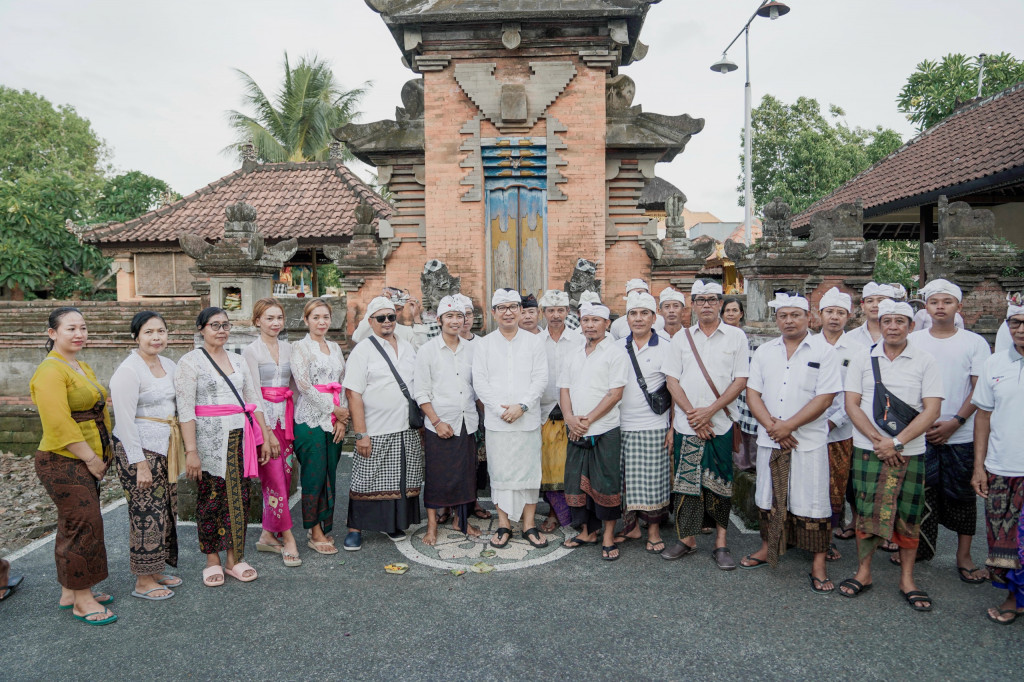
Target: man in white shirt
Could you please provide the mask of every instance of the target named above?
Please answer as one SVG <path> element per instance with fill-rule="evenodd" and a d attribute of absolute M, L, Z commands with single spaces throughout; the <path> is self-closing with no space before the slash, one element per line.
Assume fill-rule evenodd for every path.
<path fill-rule="evenodd" d="M 990 352 L 988 342 L 979 335 L 955 326 L 955 317 L 962 308 L 962 292 L 958 286 L 944 279 L 934 279 L 921 290 L 932 325 L 926 330 L 912 332 L 908 338 L 909 342 L 933 355 L 943 376 L 944 397 L 941 416 L 926 432 L 925 473 L 925 509 L 916 561 L 929 561 L 935 556 L 939 524 L 958 534 L 956 565 L 961 581 L 980 585 L 988 579 L 987 571 L 976 566 L 971 556 L 971 547 L 977 521 L 977 498 L 970 484 L 974 466 L 974 415 L 976 408 L 971 401 L 974 388 Z"/>
<path fill-rule="evenodd" d="M 424 470 L 424 453 L 418 431 L 409 427 L 410 401 L 414 395 L 415 349 L 408 342 L 395 337 L 396 320 L 394 303 L 388 297 L 377 297 L 369 303 L 367 316 L 372 332 L 371 336 L 357 344 L 348 357 L 343 385 L 346 390 L 355 438 L 355 455 L 352 468 L 348 517 L 349 532 L 345 540 L 345 548 L 358 549 L 362 545 L 361 530 L 383 531 L 395 542 L 405 538 L 405 529 L 421 521 L 419 496 Z M 388 365 L 389 361 L 407 388 L 408 398 Z"/>
<path fill-rule="evenodd" d="M 611 325 L 610 330 L 611 334 L 616 340 L 624 338 L 630 333 L 630 328 L 627 319 L 623 316 L 619 316 Z M 650 288 L 646 281 L 642 279 L 637 278 L 629 280 L 626 284 L 626 300 L 631 293 L 638 292 L 643 292 L 650 293 Z M 665 320 L 661 315 L 657 315 L 654 326 L 655 332 L 661 332 L 665 326 Z"/>
<path fill-rule="evenodd" d="M 676 333 L 682 329 L 683 323 L 683 316 L 685 309 L 685 295 L 681 292 L 671 287 L 667 287 L 659 294 L 659 310 L 665 322 L 664 326 L 663 335 L 670 339 L 673 338 Z"/>
<path fill-rule="evenodd" d="M 576 348 L 560 371 L 559 381 L 561 410 L 569 430 L 565 474 L 566 500 L 571 509 L 573 525 L 580 528 L 580 534 L 562 543 L 567 549 L 597 543 L 599 530 L 603 527 L 602 558 L 607 561 L 618 560 L 619 552 L 614 533 L 616 521 L 621 517 L 621 436 L 618 404 L 622 397 L 627 378 L 627 359 L 623 349 L 607 336 L 610 314 L 607 306 L 583 303 L 580 308 L 581 328 L 587 343 Z"/>
<path fill-rule="evenodd" d="M 886 284 L 879 284 L 872 281 L 866 284 L 862 292 L 860 306 L 865 318 L 864 324 L 849 333 L 849 340 L 860 344 L 866 347 L 871 347 L 880 340 L 882 334 L 878 319 L 878 307 L 883 300 L 892 300 L 896 298 L 897 292 L 893 286 Z"/>
<path fill-rule="evenodd" d="M 844 525 L 846 501 L 855 511 L 855 503 L 849 477 L 851 466 L 853 446 L 852 433 L 853 427 L 845 411 L 845 394 L 841 389 L 825 412 L 828 429 L 828 442 L 830 499 L 832 510 L 831 524 L 835 538 L 847 540 L 855 538 L 854 521 L 848 527 Z M 848 367 L 854 355 L 864 350 L 862 345 L 850 339 L 850 335 L 844 331 L 852 311 L 852 297 L 833 286 L 819 299 L 819 315 L 822 321 L 821 338 L 835 349 L 840 368 L 841 379 L 844 383 Z M 835 561 L 842 557 L 834 543 L 829 548 L 827 561 Z"/>
<path fill-rule="evenodd" d="M 542 475 L 541 488 L 551 510 L 540 531 L 551 534 L 559 525 L 566 526 L 571 525 L 571 513 L 565 499 L 565 465 L 567 438 L 564 419 L 559 404 L 559 394 L 558 381 L 560 370 L 573 350 L 585 342 L 580 333 L 566 328 L 565 321 L 569 311 L 569 298 L 566 292 L 559 290 L 547 290 L 539 302 L 546 322 L 546 328 L 539 333 L 543 340 L 548 364 L 548 377 L 547 386 L 541 400 Z"/>
<path fill-rule="evenodd" d="M 388 298 L 395 308 L 398 323 L 395 327 L 394 333 L 396 337 L 411 344 L 414 350 L 419 348 L 425 342 L 439 333 L 436 323 L 430 324 L 423 324 L 421 317 L 421 304 L 417 299 L 411 298 L 407 292 L 395 294 L 397 290 L 385 288 L 383 297 Z M 353 332 L 350 340 L 357 344 L 373 335 L 372 326 L 369 321 L 370 309 L 368 305 L 366 313 Z"/>
<path fill-rule="evenodd" d="M 989 551 L 987 562 L 993 586 L 1008 591 L 1006 599 L 998 606 L 987 610 L 988 619 L 1001 624 L 1013 623 L 1024 611 L 1024 568 L 1021 557 L 1024 553 L 1019 532 L 1021 512 L 1024 505 L 1024 428 L 1024 300 L 1017 294 L 1009 299 L 1006 319 L 1013 346 L 995 353 L 986 361 L 972 399 L 977 409 L 975 427 L 975 460 L 972 487 L 978 495 L 984 498 Z"/>
<path fill-rule="evenodd" d="M 441 335 L 428 341 L 417 351 L 415 377 L 416 398 L 425 416 L 424 446 L 425 456 L 424 504 L 428 515 L 428 529 L 422 540 L 426 545 L 435 545 L 437 538 L 438 510 L 452 508 L 454 529 L 470 536 L 480 536 L 480 530 L 468 524 L 468 516 L 471 505 L 476 500 L 477 458 L 475 434 L 478 426 L 476 396 L 472 384 L 473 345 L 459 337 L 465 318 L 463 306 L 450 296 L 440 299 L 436 317 L 441 325 Z"/>
<path fill-rule="evenodd" d="M 859 566 L 855 576 L 840 583 L 839 592 L 852 599 L 872 586 L 871 561 L 875 551 L 890 536 L 899 548 L 901 560 L 900 592 L 913 609 L 920 611 L 932 610 L 932 600 L 926 592 L 917 589 L 913 574 L 924 504 L 924 471 L 925 432 L 939 416 L 944 393 L 941 373 L 933 356 L 906 341 L 912 327 L 913 310 L 908 303 L 888 300 L 881 302 L 878 309 L 882 340 L 867 352 L 856 354 L 848 370 L 845 387 L 847 413 L 854 426 L 854 448 L 852 476 L 857 503 L 857 537 Z M 880 394 L 876 405 L 876 382 L 873 368 L 876 361 L 879 369 L 879 376 L 888 396 Z M 876 420 L 886 424 L 884 432 Z"/>
<path fill-rule="evenodd" d="M 640 538 L 637 517 L 645 522 L 648 530 L 646 551 L 658 554 L 666 549 L 660 533 L 660 524 L 667 518 L 671 491 L 671 459 L 672 435 L 670 430 L 671 400 L 666 388 L 663 368 L 670 350 L 670 342 L 653 331 L 657 304 L 650 294 L 641 292 L 628 295 L 626 316 L 632 332 L 621 342 L 632 357 L 627 365 L 628 377 L 620 407 L 624 496 L 624 519 L 623 538 Z M 647 396 L 659 395 L 667 398 L 665 411 L 659 414 L 651 406 Z M 638 379 L 644 380 L 642 388 Z"/>
<path fill-rule="evenodd" d="M 759 423 L 757 468 L 756 503 L 760 510 L 762 546 L 758 551 L 744 558 L 739 565 L 750 569 L 769 564 L 775 567 L 786 550 L 786 540 L 813 555 L 810 579 L 812 590 L 817 593 L 834 592 L 834 586 L 827 575 L 826 556 L 830 543 L 830 521 L 832 510 L 830 498 L 826 410 L 842 387 L 838 360 L 832 347 L 820 337 L 809 333 L 809 305 L 805 297 L 792 293 L 780 293 L 767 305 L 775 309 L 775 319 L 782 336 L 762 344 L 754 353 L 746 388 L 748 405 Z"/>
<path fill-rule="evenodd" d="M 724 291 L 719 283 L 696 280 L 691 290 L 691 303 L 697 315 L 697 323 L 673 336 L 668 362 L 665 366 L 666 383 L 674 401 L 674 446 L 675 474 L 672 492 L 680 494 L 674 510 L 678 541 L 661 554 L 663 559 L 674 560 L 696 551 L 696 536 L 710 519 L 716 526 L 715 548 L 711 555 L 721 570 L 734 570 L 736 566 L 726 542 L 731 506 L 733 475 L 733 421 L 738 415 L 735 401 L 745 386 L 749 372 L 749 347 L 747 337 L 741 329 L 727 325 L 720 318 Z"/>
<path fill-rule="evenodd" d="M 521 312 L 521 297 L 514 289 L 498 289 L 491 298 L 491 309 L 499 329 L 474 343 L 473 386 L 484 407 L 488 469 L 493 499 L 499 515 L 499 527 L 490 542 L 496 549 L 507 546 L 511 537 L 511 521 L 522 521 L 523 537 L 535 547 L 545 547 L 547 543 L 536 530 L 535 513 L 541 480 L 541 420 L 540 400 L 548 381 L 547 358 L 541 338 L 517 328 Z"/>
<path fill-rule="evenodd" d="M 932 319 L 928 312 L 927 307 L 925 307 L 915 313 L 914 322 L 915 332 L 919 332 L 927 330 L 932 326 Z M 965 328 L 964 320 L 961 314 L 956 313 L 954 323 L 955 327 L 961 329 Z"/>

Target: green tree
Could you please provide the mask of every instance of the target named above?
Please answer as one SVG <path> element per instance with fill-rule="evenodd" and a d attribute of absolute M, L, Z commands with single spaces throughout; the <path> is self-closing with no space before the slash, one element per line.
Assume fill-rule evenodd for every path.
<path fill-rule="evenodd" d="M 95 203 L 92 220 L 100 222 L 114 221 L 122 222 L 134 219 L 158 207 L 164 198 L 174 202 L 182 197 L 169 188 L 166 182 L 138 171 L 129 171 L 106 180 Z"/>
<path fill-rule="evenodd" d="M 765 95 L 760 104 L 752 112 L 752 184 L 755 212 L 759 211 L 777 195 L 789 203 L 794 213 L 799 213 L 816 201 L 900 147 L 903 141 L 897 132 L 877 126 L 874 130 L 848 126 L 843 119 L 845 113 L 839 106 L 831 105 L 827 116 L 822 113 L 820 104 L 813 98 L 800 97 L 794 104 L 787 104 L 770 95 Z M 743 205 L 741 174 L 740 179 L 740 205 Z M 739 157 L 742 169 L 743 154 Z"/>
<path fill-rule="evenodd" d="M 222 150 L 227 154 L 240 156 L 240 146 L 252 139 L 260 161 L 268 162 L 328 160 L 330 143 L 334 140 L 330 131 L 358 118 L 358 103 L 368 90 L 369 82 L 348 91 L 337 80 L 329 64 L 314 55 L 302 58 L 293 70 L 285 52 L 283 84 L 274 98 L 269 97 L 249 74 L 236 69 L 243 82 L 245 93 L 243 100 L 252 115 L 233 110 L 228 112 L 229 123 L 236 134 L 236 142 Z M 346 149 L 346 159 L 352 158 Z"/>
<path fill-rule="evenodd" d="M 920 270 L 920 244 L 916 241 L 905 241 L 879 240 L 878 245 L 878 252 L 873 275 L 875 281 L 886 283 L 900 283 L 909 291 L 917 287 Z"/>
<path fill-rule="evenodd" d="M 939 61 L 925 60 L 918 64 L 915 72 L 909 76 L 897 99 L 898 110 L 922 131 L 936 124 L 948 116 L 959 106 L 977 96 L 980 62 L 978 57 L 955 54 L 948 54 Z M 982 96 L 988 97 L 1024 80 L 1024 61 L 1018 61 L 1008 52 L 985 56 Z"/>

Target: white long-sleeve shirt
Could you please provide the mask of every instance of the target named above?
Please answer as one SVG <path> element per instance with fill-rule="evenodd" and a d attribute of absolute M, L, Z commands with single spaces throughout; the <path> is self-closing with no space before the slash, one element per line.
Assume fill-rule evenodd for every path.
<path fill-rule="evenodd" d="M 467 434 L 473 434 L 478 428 L 479 418 L 476 406 L 476 396 L 472 381 L 472 365 L 475 345 L 461 338 L 454 352 L 445 344 L 443 336 L 437 336 L 426 343 L 417 351 L 415 374 L 416 399 L 418 404 L 430 403 L 438 418 L 452 427 L 456 435 L 461 434 L 464 423 Z M 436 427 L 426 419 L 425 426 L 429 431 L 436 433 Z"/>
<path fill-rule="evenodd" d="M 557 385 L 561 367 L 574 349 L 585 343 L 584 337 L 577 331 L 572 330 L 566 327 L 557 341 L 554 341 L 547 329 L 543 329 L 538 336 L 543 339 L 548 365 L 548 383 L 541 400 L 542 421 L 547 421 L 549 415 L 559 400 L 559 389 Z"/>
<path fill-rule="evenodd" d="M 851 438 L 853 433 L 853 427 L 845 408 L 845 392 L 840 390 L 824 414 L 825 419 L 832 422 L 836 427 L 828 433 L 828 443 L 838 442 Z M 863 345 L 850 338 L 848 333 L 844 332 L 832 347 L 835 351 L 839 362 L 841 378 L 844 387 L 848 367 L 854 356 L 864 349 Z M 822 333 L 822 341 L 829 343 Z"/>
<path fill-rule="evenodd" d="M 137 418 L 146 417 L 169 419 L 176 415 L 174 378 L 176 366 L 172 360 L 163 356 L 159 357 L 165 376 L 158 379 L 134 349 L 112 375 L 110 382 L 110 394 L 113 402 L 114 422 L 113 435 L 122 443 L 129 463 L 136 464 L 145 460 L 143 449 L 166 456 L 169 443 L 170 425 Z"/>
<path fill-rule="evenodd" d="M 548 384 L 548 362 L 543 340 L 540 336 L 519 329 L 511 341 L 506 339 L 499 329 L 474 342 L 473 379 L 474 388 L 485 409 L 485 426 L 487 430 L 502 431 L 527 431 L 538 429 L 546 415 L 541 415 L 540 400 Z M 525 404 L 529 410 L 511 425 L 500 418 L 505 409 L 500 405 L 514 405 Z"/>

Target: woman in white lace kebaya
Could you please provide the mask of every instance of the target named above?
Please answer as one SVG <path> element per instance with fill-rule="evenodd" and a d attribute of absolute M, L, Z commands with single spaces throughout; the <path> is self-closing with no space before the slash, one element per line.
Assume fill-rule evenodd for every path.
<path fill-rule="evenodd" d="M 212 306 L 203 310 L 197 318 L 196 326 L 203 338 L 203 345 L 183 356 L 178 363 L 175 379 L 177 408 L 186 452 L 186 474 L 198 483 L 196 511 L 200 550 L 207 555 L 207 567 L 203 572 L 204 584 L 211 587 L 223 585 L 225 572 L 240 581 L 249 582 L 258 578 L 257 572 L 244 559 L 244 545 L 249 506 L 249 487 L 244 478 L 258 476 L 258 465 L 277 455 L 280 447 L 265 426 L 259 393 L 241 355 L 227 352 L 224 347 L 229 337 L 230 324 L 226 311 Z M 226 565 L 222 568 L 219 554 L 226 551 Z"/>
<path fill-rule="evenodd" d="M 161 574 L 166 565 L 177 566 L 178 548 L 176 529 L 176 490 L 182 447 L 176 419 L 174 376 L 176 366 L 173 361 L 159 354 L 167 347 L 168 333 L 164 320 L 157 312 L 143 311 L 135 314 L 129 332 L 138 345 L 111 376 L 110 385 L 114 416 L 114 452 L 117 474 L 128 502 L 129 530 L 129 566 L 136 579 L 132 596 L 155 601 L 169 599 L 175 595 L 171 588 L 183 584 L 180 578 Z"/>
<path fill-rule="evenodd" d="M 280 454 L 260 465 L 259 472 L 263 496 L 262 524 L 263 532 L 256 545 L 257 550 L 280 554 L 286 566 L 293 567 L 301 565 L 292 528 L 289 504 L 294 457 L 293 440 L 294 406 L 290 367 L 291 347 L 289 343 L 278 338 L 284 326 L 284 311 L 281 303 L 273 298 L 264 298 L 254 303 L 252 324 L 260 330 L 260 336 L 243 350 L 242 354 L 256 384 L 260 388 L 265 421 L 280 447 Z"/>
<path fill-rule="evenodd" d="M 338 552 L 331 537 L 335 504 L 337 468 L 349 415 L 342 385 L 345 364 L 340 347 L 325 338 L 331 322 L 331 309 L 322 299 L 312 299 L 304 305 L 303 315 L 310 332 L 292 346 L 291 365 L 292 374 L 299 396 L 295 411 L 295 452 L 301 466 L 302 509 L 303 525 L 307 530 L 307 545 L 320 554 L 334 554 Z"/>

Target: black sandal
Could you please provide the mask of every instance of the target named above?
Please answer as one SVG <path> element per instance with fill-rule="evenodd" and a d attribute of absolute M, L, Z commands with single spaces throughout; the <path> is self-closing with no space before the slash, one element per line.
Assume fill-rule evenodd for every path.
<path fill-rule="evenodd" d="M 495 538 L 491 539 L 489 543 L 492 547 L 500 549 L 506 547 L 510 540 L 512 533 L 511 529 L 503 527 L 499 527 L 495 534 Z M 499 544 L 495 542 L 495 539 L 501 541 L 503 538 L 507 538 Z"/>
<path fill-rule="evenodd" d="M 611 546 L 602 546 L 602 559 L 606 561 L 615 561 L 621 556 L 621 552 L 618 547 L 614 542 Z M 619 553 L 615 556 L 609 555 L 614 551 Z"/>
<path fill-rule="evenodd" d="M 916 590 L 908 592 L 904 592 L 900 589 L 900 593 L 915 611 L 931 611 L 933 607 L 933 602 L 926 592 L 920 590 Z M 920 602 L 928 602 L 928 606 L 922 606 Z"/>
<path fill-rule="evenodd" d="M 840 540 L 849 540 L 853 539 L 856 535 L 856 531 L 854 527 L 850 526 L 845 528 L 838 528 L 833 533 L 833 537 Z"/>
<path fill-rule="evenodd" d="M 829 548 L 826 553 L 826 562 L 834 562 L 840 560 L 841 556 L 835 543 L 830 543 Z"/>
<path fill-rule="evenodd" d="M 827 583 L 831 584 L 832 582 L 830 578 L 826 577 L 824 580 L 818 579 L 811 574 L 808 574 L 810 579 L 812 590 L 817 594 L 829 594 L 835 591 L 834 583 L 832 590 L 823 589 L 823 586 Z"/>
<path fill-rule="evenodd" d="M 542 538 L 536 527 L 533 527 L 522 532 L 522 536 L 530 543 L 532 547 L 537 549 L 548 547 L 548 541 Z"/>
<path fill-rule="evenodd" d="M 873 582 L 865 585 L 853 578 L 849 578 L 841 582 L 838 590 L 841 595 L 848 598 L 854 598 L 869 590 L 873 587 Z M 851 592 L 849 593 L 845 592 L 840 588 L 847 587 Z"/>
<path fill-rule="evenodd" d="M 993 622 L 1002 625 L 1009 625 L 1015 622 L 1021 613 L 1015 609 L 997 609 L 997 616 L 994 618 L 990 612 L 986 611 L 986 617 Z M 1001 620 L 999 617 L 1007 614 L 1013 614 L 1013 617 L 1007 620 Z"/>
<path fill-rule="evenodd" d="M 594 545 L 598 544 L 599 540 L 595 539 L 590 541 L 583 540 L 577 535 L 576 535 L 567 539 L 562 543 L 561 546 L 568 549 L 575 549 L 583 546 Z M 575 543 L 571 545 L 567 543 Z"/>
<path fill-rule="evenodd" d="M 476 507 L 471 514 L 478 519 L 486 520 L 492 518 L 492 514 L 491 512 L 480 507 Z"/>
<path fill-rule="evenodd" d="M 972 577 L 976 573 L 980 572 L 985 569 L 980 568 L 968 569 L 964 567 L 958 567 L 957 569 L 961 581 L 970 584 L 983 584 L 989 579 L 985 577 Z"/>

